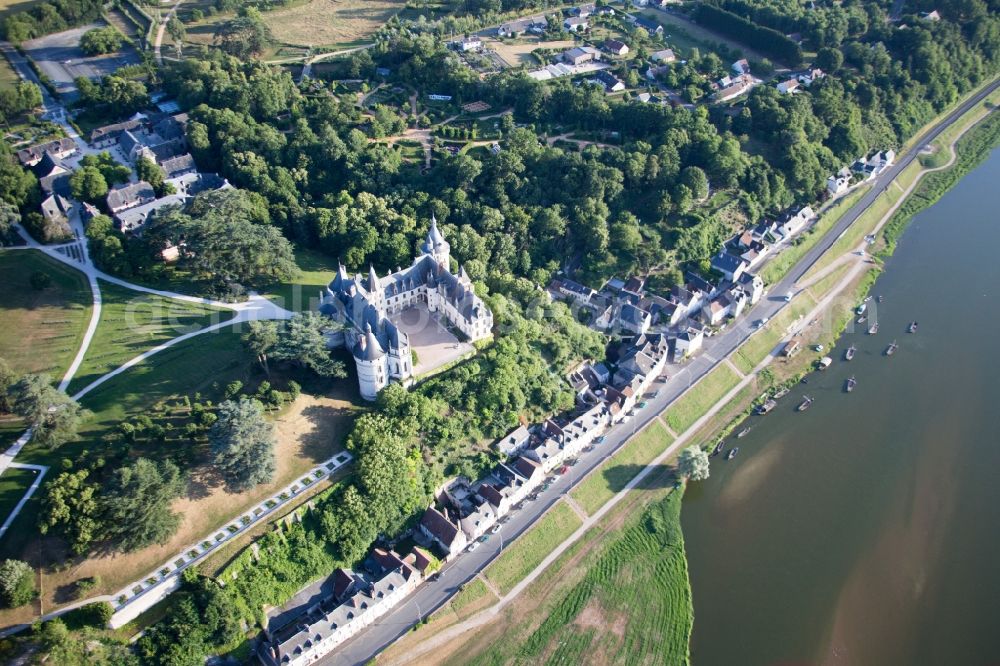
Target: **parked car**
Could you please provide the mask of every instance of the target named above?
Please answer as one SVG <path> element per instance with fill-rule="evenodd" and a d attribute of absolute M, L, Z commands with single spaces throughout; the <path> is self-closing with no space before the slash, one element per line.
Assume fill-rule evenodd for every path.
<path fill-rule="evenodd" d="M 509 516 L 504 516 L 499 519 L 498 522 L 501 525 L 503 525 L 510 521 L 510 516 L 508 515 Z"/>
<path fill-rule="evenodd" d="M 578 464 L 579 462 L 580 461 L 576 458 L 571 458 L 565 463 L 570 467 L 572 467 Z"/>
<path fill-rule="evenodd" d="M 792 298 L 794 294 L 794 292 L 790 290 L 789 290 L 784 297 L 785 302 L 789 302 Z"/>
<path fill-rule="evenodd" d="M 496 534 L 501 531 L 502 525 L 503 524 L 498 523 L 492 527 L 489 531 L 490 534 Z"/>
<path fill-rule="evenodd" d="M 603 436 L 600 436 L 595 439 L 595 443 L 599 444 L 603 443 L 606 439 L 606 437 L 602 435 Z"/>
<path fill-rule="evenodd" d="M 648 404 L 648 402 L 644 401 L 643 401 L 639 403 L 637 407 L 640 409 L 644 409 Z"/>
<path fill-rule="evenodd" d="M 477 541 L 473 541 L 466 549 L 465 553 L 470 553 L 474 551 L 479 547 L 479 542 Z"/>
<path fill-rule="evenodd" d="M 569 470 L 569 466 L 565 465 L 563 465 L 557 472 L 561 475 L 565 475 Z"/>
<path fill-rule="evenodd" d="M 488 534 L 484 534 L 477 539 L 477 542 L 481 543 L 485 543 L 489 541 L 489 537 L 490 538 Z"/>

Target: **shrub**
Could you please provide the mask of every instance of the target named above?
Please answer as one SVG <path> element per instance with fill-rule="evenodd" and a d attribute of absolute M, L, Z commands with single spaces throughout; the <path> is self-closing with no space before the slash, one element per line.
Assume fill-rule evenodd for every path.
<path fill-rule="evenodd" d="M 21 606 L 30 602 L 35 596 L 34 570 L 27 563 L 19 560 L 7 559 L 0 566 L 0 601 L 4 606 L 12 608 Z"/>

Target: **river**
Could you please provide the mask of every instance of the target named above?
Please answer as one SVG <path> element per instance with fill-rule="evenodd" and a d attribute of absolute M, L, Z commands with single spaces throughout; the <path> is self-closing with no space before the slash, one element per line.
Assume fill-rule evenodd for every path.
<path fill-rule="evenodd" d="M 996 345 L 1000 323 L 1000 150 L 994 150 L 990 158 L 911 222 L 871 292 L 885 297 L 877 307 L 880 333 L 846 332 L 831 355 L 835 364 L 794 389 L 769 416 L 751 418 L 752 431 L 739 441 L 740 455 L 732 461 L 714 458 L 710 480 L 689 487 L 682 516 L 695 608 L 692 661 L 695 666 L 741 666 L 803 664 L 867 666 L 998 664 L 1000 658 L 1000 359 Z M 805 392 L 816 399 L 808 413 L 793 410 Z M 852 343 L 859 349 L 853 362 L 843 362 L 843 351 Z M 859 383 L 851 395 L 842 391 L 846 379 L 853 374 Z M 891 359 L 882 353 L 894 338 L 900 349 Z M 919 330 L 911 336 L 906 330 L 910 320 L 919 320 Z"/>

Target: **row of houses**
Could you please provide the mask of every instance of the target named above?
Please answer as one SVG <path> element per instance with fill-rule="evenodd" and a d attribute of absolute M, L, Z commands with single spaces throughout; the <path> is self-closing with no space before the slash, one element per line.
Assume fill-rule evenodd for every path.
<path fill-rule="evenodd" d="M 289 623 L 266 630 L 267 640 L 261 644 L 257 654 L 260 660 L 269 666 L 302 666 L 313 663 L 384 615 L 414 590 L 425 577 L 433 560 L 418 548 L 404 558 L 391 551 L 375 548 L 365 561 L 361 572 L 338 568 L 332 575 L 332 590 Z"/>
<path fill-rule="evenodd" d="M 828 177 L 827 182 L 827 189 L 830 194 L 835 196 L 847 192 L 853 185 L 874 180 L 894 164 L 896 153 L 891 149 L 883 151 L 878 151 L 869 157 L 859 157 L 852 165 L 843 167 L 840 171 Z"/>

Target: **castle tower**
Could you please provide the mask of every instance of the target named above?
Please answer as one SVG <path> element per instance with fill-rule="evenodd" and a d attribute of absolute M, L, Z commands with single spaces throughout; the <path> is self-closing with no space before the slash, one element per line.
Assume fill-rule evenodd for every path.
<path fill-rule="evenodd" d="M 431 225 L 424 243 L 421 248 L 424 253 L 430 255 L 441 265 L 446 269 L 449 269 L 450 246 L 437 227 L 436 217 L 432 215 Z"/>
<path fill-rule="evenodd" d="M 366 288 L 369 294 L 368 302 L 375 307 L 380 318 L 386 317 L 385 300 L 385 295 L 379 279 L 372 265 L 371 264 L 367 280 Z"/>
<path fill-rule="evenodd" d="M 370 324 L 366 324 L 364 333 L 358 336 L 357 341 L 352 350 L 357 369 L 361 396 L 368 400 L 374 400 L 380 390 L 386 386 L 389 380 L 386 354 L 374 333 Z"/>

